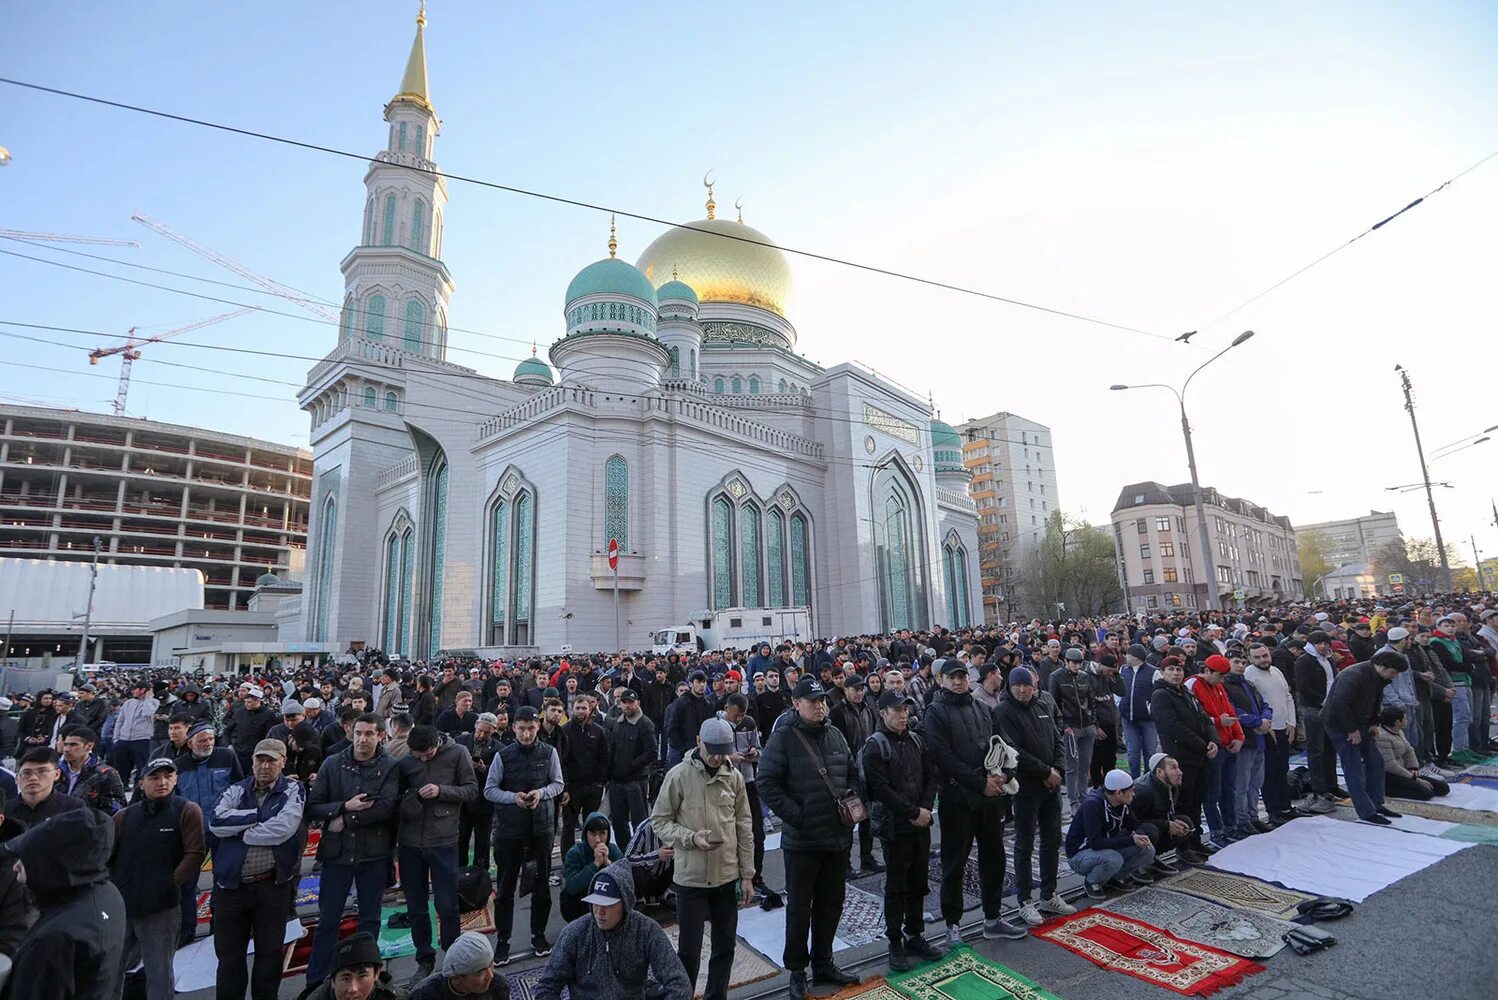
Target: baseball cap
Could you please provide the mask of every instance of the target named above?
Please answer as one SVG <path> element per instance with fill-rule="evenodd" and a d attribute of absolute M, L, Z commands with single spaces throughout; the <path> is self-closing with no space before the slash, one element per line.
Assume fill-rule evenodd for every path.
<path fill-rule="evenodd" d="M 497 725 L 498 720 L 496 714 L 485 712 L 479 714 L 476 720 L 476 724 L 487 724 L 493 726 Z"/>
<path fill-rule="evenodd" d="M 517 709 L 514 718 L 514 722 L 531 721 L 537 721 L 539 717 L 535 707 L 528 705 L 524 705 Z"/>
<path fill-rule="evenodd" d="M 1106 791 L 1120 791 L 1132 786 L 1133 781 L 1128 772 L 1116 768 L 1109 771 L 1105 776 L 1103 784 Z"/>
<path fill-rule="evenodd" d="M 732 726 L 724 720 L 716 718 L 710 718 L 701 723 L 698 736 L 707 752 L 714 754 L 727 755 L 734 751 L 734 736 Z"/>
<path fill-rule="evenodd" d="M 352 967 L 367 966 L 382 967 L 383 961 L 375 937 L 362 931 L 340 941 L 335 946 L 332 961 L 332 973 Z"/>
<path fill-rule="evenodd" d="M 793 692 L 793 699 L 823 699 L 827 698 L 827 693 L 820 681 L 813 677 L 807 676 L 799 680 Z"/>
<path fill-rule="evenodd" d="M 284 760 L 287 755 L 287 749 L 283 741 L 276 739 L 265 739 L 258 742 L 254 750 L 254 756 L 273 756 Z"/>
<path fill-rule="evenodd" d="M 698 669 L 692 671 L 688 676 L 688 682 L 700 680 L 706 681 L 708 678 L 705 671 Z"/>
<path fill-rule="evenodd" d="M 0 711 L 7 711 L 13 707 L 14 703 L 10 698 L 6 697 L 0 696 Z"/>
<path fill-rule="evenodd" d="M 176 764 L 170 758 L 161 757 L 150 760 L 146 765 L 142 774 L 149 775 L 165 770 L 169 770 L 175 773 L 178 770 Z"/>
<path fill-rule="evenodd" d="M 881 710 L 896 707 L 902 705 L 913 706 L 917 703 L 914 698 L 891 689 L 887 689 L 881 694 L 877 702 L 877 707 Z"/>
<path fill-rule="evenodd" d="M 263 692 L 257 687 L 251 686 L 244 689 L 243 694 L 245 698 L 254 698 L 258 700 L 263 700 Z M 140 687 L 145 685 L 136 685 Z"/>
<path fill-rule="evenodd" d="M 634 702 L 639 700 L 638 693 L 628 686 L 620 689 L 615 698 L 621 702 Z"/>
<path fill-rule="evenodd" d="M 940 671 L 943 675 L 956 674 L 963 674 L 967 673 L 967 665 L 961 661 L 955 658 L 947 658 L 942 661 Z"/>
<path fill-rule="evenodd" d="M 585 904 L 606 906 L 624 902 L 624 896 L 623 891 L 615 877 L 605 869 L 595 874 L 590 886 L 590 893 L 581 900 Z"/>
<path fill-rule="evenodd" d="M 860 689 L 864 687 L 866 683 L 863 676 L 854 672 L 849 672 L 843 684 L 845 689 Z"/>
<path fill-rule="evenodd" d="M 1083 652 L 1080 648 L 1074 647 L 1070 647 L 1065 650 L 1064 656 L 1066 660 L 1077 662 L 1083 661 L 1085 657 Z"/>

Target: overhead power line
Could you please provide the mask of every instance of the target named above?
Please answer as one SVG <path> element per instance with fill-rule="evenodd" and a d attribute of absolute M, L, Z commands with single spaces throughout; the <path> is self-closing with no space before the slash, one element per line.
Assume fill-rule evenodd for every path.
<path fill-rule="evenodd" d="M 589 201 L 411 164 L 389 164 L 414 173 L 431 175 L 507 193 L 668 227 L 689 229 L 716 237 L 779 250 L 785 253 L 895 279 L 980 298 L 1119 331 L 1174 343 L 1176 337 L 937 279 L 801 248 L 780 245 L 751 237 L 679 223 L 632 210 L 607 206 Z M 113 100 L 0 76 L 0 83 L 29 90 L 162 119 L 368 163 L 372 158 L 367 154 Z"/>

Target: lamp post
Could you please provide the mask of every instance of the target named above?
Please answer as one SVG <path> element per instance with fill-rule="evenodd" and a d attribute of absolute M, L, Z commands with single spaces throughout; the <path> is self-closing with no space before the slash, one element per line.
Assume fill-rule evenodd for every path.
<path fill-rule="evenodd" d="M 1176 396 L 1180 409 L 1181 423 L 1192 484 L 1193 500 L 1197 514 L 1199 563 L 1206 571 L 1206 583 L 1212 611 L 1221 610 L 1221 598 L 1212 557 L 1203 497 L 1195 456 L 1190 424 L 1184 404 L 1184 397 L 1193 378 L 1205 368 L 1229 351 L 1244 343 L 1256 334 L 1249 329 L 1237 336 L 1229 345 L 1218 352 L 1197 368 L 1188 376 L 1180 390 L 1162 383 L 1131 385 L 1115 384 L 1109 388 L 1114 391 L 1152 387 L 1165 388 Z"/>
<path fill-rule="evenodd" d="M 1411 381 L 1407 371 L 1400 365 L 1396 364 L 1395 369 L 1400 375 L 1402 389 L 1405 401 L 1404 408 L 1409 413 L 1422 472 L 1422 480 L 1427 499 L 1433 527 L 1434 538 L 1442 571 L 1442 581 L 1445 589 L 1448 593 L 1453 585 L 1449 561 L 1444 545 L 1434 499 L 1434 495 L 1421 440 L 1413 402 Z"/>

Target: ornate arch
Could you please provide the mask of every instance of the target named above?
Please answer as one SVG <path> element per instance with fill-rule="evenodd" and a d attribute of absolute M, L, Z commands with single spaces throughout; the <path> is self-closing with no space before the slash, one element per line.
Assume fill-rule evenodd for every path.
<path fill-rule="evenodd" d="M 383 583 L 382 590 L 382 624 L 383 648 L 387 653 L 410 656 L 410 631 L 415 550 L 415 523 L 407 509 L 403 507 L 398 509 L 384 535 L 382 546 Z"/>
<path fill-rule="evenodd" d="M 900 454 L 892 451 L 874 465 L 870 477 L 870 510 L 873 523 L 882 630 L 888 632 L 906 628 L 923 630 L 929 627 L 929 591 L 925 507 L 916 475 Z"/>
<path fill-rule="evenodd" d="M 485 617 L 485 634 L 490 645 L 533 645 L 536 641 L 534 602 L 536 571 L 538 493 L 535 486 L 512 464 L 503 471 L 485 504 Z"/>

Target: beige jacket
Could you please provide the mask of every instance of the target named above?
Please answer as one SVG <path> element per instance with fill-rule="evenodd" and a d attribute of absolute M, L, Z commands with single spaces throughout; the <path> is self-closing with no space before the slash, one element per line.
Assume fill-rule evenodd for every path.
<path fill-rule="evenodd" d="M 1417 771 L 1419 767 L 1417 756 L 1403 734 L 1379 725 L 1372 730 L 1373 739 L 1383 757 L 1386 773 L 1393 773 L 1407 777 L 1410 771 Z"/>
<path fill-rule="evenodd" d="M 674 881 L 684 886 L 711 888 L 754 876 L 752 819 L 744 779 L 732 764 L 725 764 L 710 776 L 694 748 L 666 774 L 652 810 L 653 829 L 663 842 L 675 848 Z M 722 844 L 705 852 L 692 843 L 695 832 L 704 829 Z"/>

